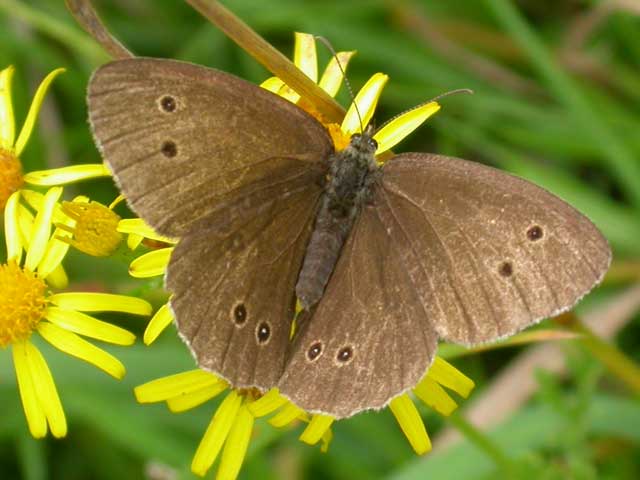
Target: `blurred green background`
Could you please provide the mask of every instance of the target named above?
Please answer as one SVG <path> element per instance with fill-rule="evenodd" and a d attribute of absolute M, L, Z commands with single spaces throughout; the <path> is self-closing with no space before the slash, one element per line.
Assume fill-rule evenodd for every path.
<path fill-rule="evenodd" d="M 376 118 L 378 124 L 405 109 L 450 89 L 471 88 L 476 93 L 443 99 L 443 110 L 394 150 L 434 152 L 476 160 L 514 172 L 552 190 L 588 215 L 604 231 L 614 250 L 614 265 L 602 286 L 578 307 L 579 317 L 612 341 L 613 350 L 593 341 L 570 341 L 495 350 L 453 358 L 452 362 L 478 383 L 470 399 L 462 402 L 461 414 L 479 427 L 474 433 L 458 415 L 450 421 L 420 408 L 436 449 L 422 458 L 416 457 L 388 411 L 364 414 L 334 425 L 335 438 L 327 455 L 298 442 L 300 427 L 278 431 L 258 421 L 241 479 L 481 479 L 507 476 L 495 459 L 507 457 L 514 478 L 640 479 L 640 380 L 635 362 L 640 362 L 640 324 L 637 312 L 640 274 L 640 5 L 637 1 L 556 0 L 364 1 L 236 0 L 225 4 L 289 57 L 292 52 L 294 30 L 326 36 L 337 50 L 358 50 L 348 72 L 356 91 L 377 70 L 390 75 Z M 33 441 L 28 435 L 8 350 L 0 353 L 0 479 L 188 479 L 190 460 L 214 410 L 212 402 L 180 416 L 169 413 L 162 405 L 140 406 L 134 400 L 131 387 L 157 377 L 193 367 L 191 358 L 171 328 L 151 347 L 110 348 L 129 369 L 122 383 L 43 345 L 69 419 L 70 431 L 66 440 Z M 21 123 L 38 82 L 52 69 L 62 66 L 68 71 L 55 81 L 32 140 L 23 155 L 25 171 L 100 160 L 86 124 L 85 88 L 91 71 L 109 58 L 76 24 L 59 0 L 0 0 L 0 68 L 15 64 L 14 94 L 16 116 Z M 259 83 L 269 74 L 182 1 L 95 1 L 96 6 L 110 30 L 137 55 L 183 59 L 225 70 Z M 67 261 L 72 290 L 103 290 L 140 295 L 159 306 L 165 299 L 160 281 L 132 280 L 127 274 L 127 256 L 98 260 L 73 252 Z M 67 187 L 66 199 L 82 191 L 107 204 L 118 194 L 109 179 Z M 110 319 L 141 334 L 145 320 L 114 317 Z M 321 66 L 330 56 L 320 46 Z M 346 106 L 350 98 L 343 91 L 338 98 Z"/>

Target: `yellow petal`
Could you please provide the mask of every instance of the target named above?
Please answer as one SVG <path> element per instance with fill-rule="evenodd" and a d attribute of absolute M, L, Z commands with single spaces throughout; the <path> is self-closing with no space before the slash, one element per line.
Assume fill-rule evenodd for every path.
<path fill-rule="evenodd" d="M 344 133 L 349 136 L 357 132 L 361 132 L 361 126 L 358 111 L 362 117 L 362 128 L 366 128 L 375 111 L 380 96 L 383 89 L 389 78 L 387 75 L 380 73 L 375 73 L 367 82 L 358 93 L 354 101 L 349 108 L 342 122 L 341 128 Z"/>
<path fill-rule="evenodd" d="M 36 191 L 28 189 L 21 189 L 21 197 L 26 201 L 31 208 L 37 212 L 43 208 L 45 197 L 45 195 Z M 52 223 L 60 223 L 72 225 L 75 225 L 75 221 L 71 223 L 68 223 L 69 219 L 62 211 L 59 203 L 55 203 L 52 218 Z M 75 198 L 87 198 L 79 196 Z"/>
<path fill-rule="evenodd" d="M 318 76 L 317 61 L 317 54 L 314 36 L 306 33 L 295 32 L 294 53 L 294 64 L 315 83 L 317 83 Z"/>
<path fill-rule="evenodd" d="M 59 238 L 71 238 L 73 235 L 64 227 L 73 227 L 76 221 L 63 215 L 63 220 L 59 222 L 60 226 L 56 228 L 47 245 L 44 256 L 38 268 L 38 272 L 41 277 L 45 278 L 59 266 L 69 250 L 70 244 Z M 76 197 L 74 201 L 82 201 L 87 197 Z"/>
<path fill-rule="evenodd" d="M 320 449 L 322 453 L 326 453 L 328 450 L 331 442 L 333 438 L 333 433 L 331 429 L 328 429 L 324 434 L 322 437 L 322 442 L 321 449 Z"/>
<path fill-rule="evenodd" d="M 279 92 L 284 85 L 283 81 L 277 77 L 270 77 L 259 85 L 262 88 L 272 92 L 272 93 L 279 94 Z"/>
<path fill-rule="evenodd" d="M 21 190 L 21 196 L 33 210 L 38 211 L 42 210 L 45 198 L 45 195 L 39 192 L 27 188 Z M 55 204 L 54 211 L 52 219 L 56 223 L 64 221 L 66 217 L 60 212 L 59 204 Z"/>
<path fill-rule="evenodd" d="M 111 210 L 112 210 L 119 204 L 125 200 L 125 199 L 124 195 L 120 194 L 109 204 L 108 208 Z"/>
<path fill-rule="evenodd" d="M 192 370 L 160 378 L 135 387 L 134 391 L 137 401 L 141 403 L 152 403 L 162 401 L 179 396 L 187 394 L 194 391 L 221 383 L 225 384 L 227 383 L 212 374 L 201 369 Z"/>
<path fill-rule="evenodd" d="M 19 264 L 22 256 L 22 246 L 21 237 L 19 229 L 18 216 L 18 204 L 20 196 L 20 192 L 16 191 L 8 198 L 5 208 L 4 217 L 5 237 L 7 249 L 7 260 L 13 260 Z"/>
<path fill-rule="evenodd" d="M 84 164 L 80 165 L 76 165 L 59 168 L 30 172 L 24 175 L 24 179 L 26 183 L 43 186 L 51 186 L 69 184 L 87 179 L 110 176 L 110 172 L 104 164 Z"/>
<path fill-rule="evenodd" d="M 68 278 L 66 272 L 60 263 L 46 278 L 46 283 L 50 286 L 56 289 L 65 289 L 68 285 Z"/>
<path fill-rule="evenodd" d="M 248 408 L 252 415 L 256 417 L 261 417 L 271 413 L 287 403 L 287 399 L 279 394 L 278 388 L 271 388 L 268 392 L 258 399 L 248 404 Z"/>
<path fill-rule="evenodd" d="M 67 425 L 65 415 L 50 371 L 43 356 L 37 348 L 28 341 L 26 344 L 27 357 L 37 395 L 48 422 L 51 431 L 54 437 L 59 438 L 64 437 L 67 432 Z"/>
<path fill-rule="evenodd" d="M 426 432 L 423 421 L 414 404 L 407 394 L 402 394 L 391 401 L 389 406 L 400 426 L 403 432 L 409 441 L 412 447 L 417 454 L 423 454 L 431 449 L 431 445 L 430 440 Z"/>
<path fill-rule="evenodd" d="M 136 234 L 129 234 L 127 237 L 127 245 L 130 250 L 134 250 L 141 244 L 144 239 L 144 237 L 140 235 Z"/>
<path fill-rule="evenodd" d="M 194 408 L 214 398 L 228 388 L 228 383 L 221 381 L 215 384 L 207 386 L 194 391 L 192 391 L 187 394 L 167 399 L 166 402 L 168 407 L 171 412 L 178 413 Z"/>
<path fill-rule="evenodd" d="M 99 312 L 103 311 L 120 312 L 146 316 L 151 314 L 152 310 L 152 306 L 146 301 L 139 298 L 128 296 L 103 293 L 84 292 L 82 293 L 60 293 L 51 295 L 48 299 L 53 304 L 65 309 L 82 311 L 87 312 Z"/>
<path fill-rule="evenodd" d="M 12 151 L 15 139 L 15 120 L 13 110 L 11 88 L 13 75 L 15 70 L 13 66 L 9 66 L 0 72 L 0 148 Z"/>
<path fill-rule="evenodd" d="M 273 426 L 278 428 L 283 427 L 287 425 L 295 420 L 301 416 L 305 415 L 305 412 L 294 404 L 288 401 L 284 406 L 276 415 L 269 420 L 269 423 Z"/>
<path fill-rule="evenodd" d="M 123 219 L 119 221 L 117 229 L 118 232 L 126 234 L 135 234 L 143 236 L 143 237 L 168 243 L 176 243 L 176 240 L 161 235 L 154 231 L 153 228 L 148 225 L 141 219 L 136 218 L 134 219 Z"/>
<path fill-rule="evenodd" d="M 31 241 L 27 253 L 25 263 L 26 268 L 32 271 L 36 271 L 38 266 L 44 255 L 49 239 L 51 228 L 51 223 L 54 206 L 62 193 L 62 188 L 58 187 L 52 187 L 45 195 L 42 207 L 36 215 L 32 228 Z"/>
<path fill-rule="evenodd" d="M 438 383 L 427 375 L 417 384 L 413 391 L 419 399 L 442 415 L 448 416 L 457 408 L 457 404 Z"/>
<path fill-rule="evenodd" d="M 125 368 L 123 364 L 113 356 L 107 352 L 97 347 L 73 333 L 46 321 L 41 321 L 38 325 L 37 329 L 42 337 L 55 347 L 64 352 L 87 362 L 102 370 L 115 378 L 120 379 L 125 375 Z"/>
<path fill-rule="evenodd" d="M 34 217 L 31 213 L 22 203 L 18 203 L 17 210 L 18 224 L 20 236 L 20 240 L 22 245 L 25 250 L 27 250 L 30 244 L 33 225 Z M 25 190 L 21 190 L 21 196 L 27 191 Z"/>
<path fill-rule="evenodd" d="M 43 101 L 49 86 L 56 76 L 65 71 L 63 68 L 59 68 L 48 74 L 39 86 L 33 99 L 28 113 L 15 145 L 15 151 L 17 156 L 20 156 L 29 139 Z"/>
<path fill-rule="evenodd" d="M 393 119 L 379 130 L 373 137 L 378 142 L 378 148 L 375 155 L 378 155 L 392 148 L 422 124 L 427 119 L 434 114 L 440 109 L 440 105 L 434 101 L 406 112 Z"/>
<path fill-rule="evenodd" d="M 149 345 L 156 340 L 162 331 L 164 331 L 173 320 L 173 314 L 168 304 L 164 304 L 154 315 L 146 327 L 143 338 L 145 345 Z"/>
<path fill-rule="evenodd" d="M 433 363 L 426 374 L 428 376 L 440 384 L 454 391 L 466 399 L 475 385 L 473 381 L 453 366 L 441 358 L 436 356 Z"/>
<path fill-rule="evenodd" d="M 45 253 L 38 267 L 38 273 L 42 278 L 46 278 L 55 270 L 60 266 L 69 249 L 70 245 L 67 243 L 62 241 L 57 237 L 61 236 L 66 237 L 70 237 L 70 235 L 60 229 L 56 229 L 53 236 L 50 239 L 45 251 Z"/>
<path fill-rule="evenodd" d="M 282 80 L 277 77 L 271 77 L 261 83 L 261 87 L 293 103 L 295 103 L 299 100 L 300 96 L 293 90 L 286 85 Z"/>
<path fill-rule="evenodd" d="M 326 432 L 331 426 L 335 419 L 335 418 L 327 415 L 314 414 L 310 422 L 298 439 L 312 446 L 322 439 Z"/>
<path fill-rule="evenodd" d="M 203 476 L 212 465 L 219 453 L 235 420 L 242 401 L 242 397 L 238 395 L 236 391 L 232 390 L 218 408 L 201 441 L 199 445 L 192 461 L 191 468 L 193 473 Z"/>
<path fill-rule="evenodd" d="M 155 276 L 163 275 L 169 262 L 174 247 L 169 247 L 167 248 L 158 249 L 144 254 L 132 261 L 129 267 L 129 273 L 132 277 L 139 278 L 147 278 Z"/>
<path fill-rule="evenodd" d="M 31 435 L 35 438 L 43 438 L 47 432 L 47 423 L 44 411 L 38 399 L 33 381 L 29 364 L 27 358 L 26 342 L 14 343 L 12 350 L 13 359 L 20 395 L 28 425 Z"/>
<path fill-rule="evenodd" d="M 48 306 L 45 312 L 45 318 L 57 326 L 81 335 L 114 344 L 121 345 L 130 345 L 134 343 L 135 339 L 135 335 L 124 329 L 106 322 L 101 321 L 83 313 L 72 310 L 67 310 L 53 306 Z"/>
<path fill-rule="evenodd" d="M 343 70 L 346 72 L 347 67 L 350 60 L 356 52 L 354 51 L 347 52 L 338 52 L 337 57 L 332 57 L 320 80 L 319 85 L 322 89 L 326 91 L 330 96 L 334 97 L 338 92 L 344 78 Z M 340 65 L 337 64 L 339 60 Z M 342 71 L 340 68 L 342 65 Z"/>
<path fill-rule="evenodd" d="M 234 423 L 229 433 L 222 453 L 220 465 L 217 472 L 216 479 L 223 480 L 235 480 L 239 473 L 246 454 L 254 424 L 254 417 L 249 411 L 246 405 L 242 405 L 239 409 Z"/>

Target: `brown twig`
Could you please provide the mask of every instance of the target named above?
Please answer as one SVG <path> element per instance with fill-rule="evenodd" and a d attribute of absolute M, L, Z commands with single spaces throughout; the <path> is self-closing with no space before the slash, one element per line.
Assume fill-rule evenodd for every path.
<path fill-rule="evenodd" d="M 341 122 L 345 113 L 344 109 L 331 97 L 302 72 L 287 58 L 236 16 L 217 1 L 213 0 L 185 0 L 193 7 L 272 73 L 283 81 L 291 88 L 315 106 L 317 110 L 329 120 L 335 122 Z"/>
<path fill-rule="evenodd" d="M 132 53 L 110 34 L 98 16 L 90 1 L 91 0 L 65 0 L 66 6 L 76 20 L 105 50 L 110 55 L 114 58 L 119 59 L 135 57 Z"/>

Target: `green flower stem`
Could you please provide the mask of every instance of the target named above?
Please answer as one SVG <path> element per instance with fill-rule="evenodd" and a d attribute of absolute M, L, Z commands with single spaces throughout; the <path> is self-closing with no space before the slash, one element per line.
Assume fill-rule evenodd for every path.
<path fill-rule="evenodd" d="M 636 206 L 640 206 L 640 164 L 623 143 L 601 118 L 581 92 L 581 90 L 571 78 L 557 66 L 549 53 L 543 44 L 523 18 L 514 3 L 507 0 L 486 0 L 487 5 L 491 9 L 498 20 L 528 55 L 534 67 L 545 81 L 559 103 L 564 104 L 573 114 L 584 130 L 584 135 L 591 136 L 597 143 L 601 150 L 603 157 L 608 159 L 619 182 L 621 187 Z"/>
<path fill-rule="evenodd" d="M 487 436 L 479 430 L 463 417 L 461 413 L 457 412 L 453 412 L 448 418 L 450 422 L 461 434 L 493 460 L 496 465 L 501 469 L 503 474 L 502 478 L 515 478 L 515 468 L 513 463 L 509 457 Z"/>
<path fill-rule="evenodd" d="M 613 345 L 603 340 L 595 334 L 574 315 L 573 324 L 574 330 L 582 334 L 580 341 L 583 346 L 595 357 L 599 359 L 609 370 L 614 375 L 619 379 L 636 394 L 640 394 L 640 366 Z"/>
<path fill-rule="evenodd" d="M 0 11 L 5 11 L 7 14 L 20 19 L 63 43 L 73 49 L 75 49 L 95 63 L 101 63 L 109 59 L 99 46 L 92 42 L 87 42 L 87 38 L 83 33 L 51 16 L 30 6 L 28 2 L 12 0 L 0 0 Z"/>

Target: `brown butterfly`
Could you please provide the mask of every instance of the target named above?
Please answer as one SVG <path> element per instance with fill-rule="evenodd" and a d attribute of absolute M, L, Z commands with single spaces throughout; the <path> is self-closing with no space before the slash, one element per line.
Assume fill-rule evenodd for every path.
<path fill-rule="evenodd" d="M 112 62 L 97 70 L 90 81 L 88 99 L 90 120 L 97 144 L 133 210 L 162 235 L 181 238 L 172 256 L 165 279 L 179 331 L 202 367 L 225 378 L 236 387 L 279 388 L 282 394 L 307 411 L 346 417 L 363 410 L 382 408 L 393 398 L 416 385 L 432 363 L 438 339 L 469 345 L 496 340 L 552 315 L 568 310 L 602 278 L 612 258 L 607 241 L 589 220 L 566 203 L 541 188 L 503 172 L 465 160 L 424 153 L 400 153 L 379 167 L 375 160 L 376 144 L 369 131 L 354 135 L 348 148 L 337 153 L 324 126 L 297 106 L 265 90 L 227 73 L 177 61 L 137 58 Z M 297 296 L 305 308 L 293 340 L 290 336 Z"/>

